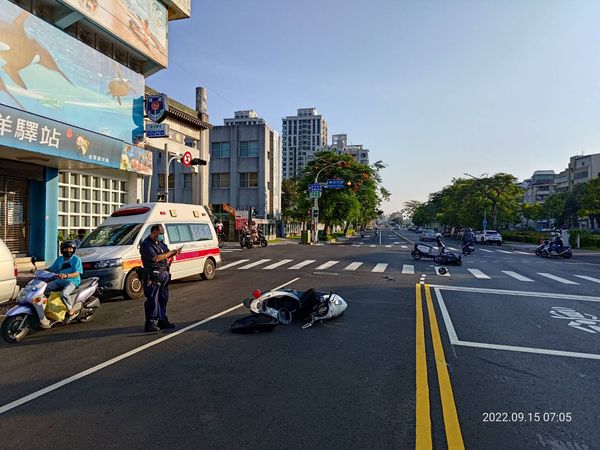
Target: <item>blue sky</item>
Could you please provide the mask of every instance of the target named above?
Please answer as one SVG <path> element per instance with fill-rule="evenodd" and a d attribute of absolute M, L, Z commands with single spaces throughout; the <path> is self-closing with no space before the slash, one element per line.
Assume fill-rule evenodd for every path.
<path fill-rule="evenodd" d="M 274 128 L 281 131 L 281 117 L 295 114 L 297 108 L 316 107 L 327 119 L 330 134 L 347 133 L 352 144 L 362 144 L 371 150 L 371 161 L 382 160 L 389 166 L 383 171 L 383 181 L 393 197 L 382 206 L 386 212 L 398 211 L 408 199 L 426 200 L 429 193 L 438 190 L 466 172 L 473 174 L 508 172 L 523 180 L 539 169 L 563 170 L 573 154 L 600 152 L 600 26 L 600 1 L 506 0 L 499 1 L 363 0 L 259 0 L 252 2 L 237 0 L 192 0 L 192 18 L 169 23 L 169 68 L 147 79 L 149 85 L 192 107 L 195 103 L 195 85 L 208 88 L 208 110 L 211 123 L 219 125 L 236 110 L 253 109 Z"/>

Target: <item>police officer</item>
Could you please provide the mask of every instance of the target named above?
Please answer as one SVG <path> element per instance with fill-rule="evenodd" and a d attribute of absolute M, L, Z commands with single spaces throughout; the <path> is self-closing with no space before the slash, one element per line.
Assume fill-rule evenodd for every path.
<path fill-rule="evenodd" d="M 181 252 L 181 249 L 175 250 L 170 250 L 164 243 L 164 229 L 162 225 L 156 224 L 151 227 L 149 236 L 140 244 L 140 252 L 145 273 L 142 281 L 144 285 L 144 292 L 146 299 L 144 304 L 145 316 L 146 321 L 144 330 L 147 332 L 153 332 L 162 329 L 168 329 L 176 327 L 168 320 L 167 313 L 167 305 L 169 296 L 168 285 L 170 278 L 169 268 L 170 264 L 169 259 Z M 158 319 L 157 324 L 153 324 L 155 319 Z"/>

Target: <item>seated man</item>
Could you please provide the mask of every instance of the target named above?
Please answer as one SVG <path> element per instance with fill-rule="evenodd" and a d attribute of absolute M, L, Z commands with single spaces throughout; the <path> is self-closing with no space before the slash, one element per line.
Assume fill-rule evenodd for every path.
<path fill-rule="evenodd" d="M 76 248 L 76 244 L 70 240 L 62 243 L 60 248 L 62 256 L 59 256 L 47 270 L 54 273 L 59 274 L 59 279 L 53 281 L 48 284 L 45 291 L 47 297 L 52 291 L 61 291 L 61 298 L 68 311 L 68 316 L 74 315 L 73 306 L 71 302 L 70 295 L 81 283 L 81 274 L 83 273 L 82 262 L 80 258 L 74 254 Z"/>
<path fill-rule="evenodd" d="M 551 246 L 551 251 L 555 251 L 553 252 L 559 253 L 563 250 L 564 246 L 561 235 L 557 232 L 554 236 Z"/>

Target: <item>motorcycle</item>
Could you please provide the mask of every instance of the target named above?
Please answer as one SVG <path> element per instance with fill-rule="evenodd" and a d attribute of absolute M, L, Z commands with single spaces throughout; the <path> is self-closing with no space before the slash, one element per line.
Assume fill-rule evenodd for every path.
<path fill-rule="evenodd" d="M 475 249 L 473 242 L 469 241 L 462 244 L 462 253 L 466 255 L 470 255 L 470 254 L 474 253 Z"/>
<path fill-rule="evenodd" d="M 44 294 L 48 283 L 58 278 L 58 274 L 42 270 L 35 270 L 34 277 L 19 293 L 16 300 L 18 304 L 9 310 L 1 326 L 1 333 L 4 340 L 9 343 L 15 343 L 23 339 L 29 332 L 31 328 L 50 328 L 61 323 L 66 324 L 76 321 L 84 323 L 91 321 L 100 305 L 99 299 L 94 295 L 98 287 L 99 278 L 95 277 L 84 279 L 80 285 L 71 295 L 73 303 L 74 316 L 66 317 L 62 320 L 49 320 L 45 315 L 45 311 L 48 301 Z M 35 268 L 35 259 L 32 257 L 32 262 Z"/>
<path fill-rule="evenodd" d="M 363 230 L 361 230 L 361 238 L 364 238 L 365 236 L 365 231 Z"/>
<path fill-rule="evenodd" d="M 218 243 L 218 247 L 221 248 L 222 248 L 224 242 L 224 238 L 223 233 L 217 233 Z"/>
<path fill-rule="evenodd" d="M 278 289 L 264 292 L 255 289 L 252 298 L 244 299 L 243 304 L 252 311 L 252 315 L 236 320 L 231 326 L 231 332 L 244 333 L 270 331 L 280 324 L 290 324 L 295 321 L 306 321 L 301 328 L 305 329 L 320 321 L 332 319 L 341 316 L 347 308 L 347 302 L 341 297 L 331 291 L 329 294 L 312 289 L 303 292 L 292 289 Z"/>
<path fill-rule="evenodd" d="M 440 240 L 438 243 L 439 247 L 437 248 L 427 244 L 419 243 L 414 243 L 414 248 L 411 253 L 412 259 L 419 260 L 423 258 L 432 258 L 435 263 L 442 264 L 462 265 L 462 256 L 452 252 L 446 252 L 445 246 Z"/>
<path fill-rule="evenodd" d="M 566 259 L 570 259 L 573 255 L 572 251 L 570 246 L 565 246 L 558 252 L 551 249 L 552 243 L 548 240 L 544 240 L 544 242 L 537 247 L 535 251 L 536 256 L 540 256 L 545 258 L 552 257 L 561 257 Z"/>
<path fill-rule="evenodd" d="M 240 240 L 240 244 L 242 248 L 247 247 L 245 248 L 250 249 L 254 246 L 258 246 L 265 247 L 269 244 L 266 238 L 260 231 L 257 239 L 252 239 L 252 234 L 248 233 L 242 236 Z"/>

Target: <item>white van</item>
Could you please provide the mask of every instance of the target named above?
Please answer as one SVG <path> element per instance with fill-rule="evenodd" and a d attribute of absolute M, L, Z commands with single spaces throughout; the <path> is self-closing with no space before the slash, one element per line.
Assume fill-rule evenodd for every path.
<path fill-rule="evenodd" d="M 181 253 L 173 258 L 171 266 L 172 280 L 200 274 L 203 279 L 214 279 L 216 268 L 221 265 L 221 256 L 216 234 L 208 213 L 203 206 L 195 205 L 158 202 L 123 206 L 117 210 L 86 238 L 75 252 L 83 261 L 83 278 L 92 277 L 100 277 L 99 289 L 102 294 L 121 293 L 127 298 L 135 299 L 143 296 L 143 288 L 134 269 L 142 265 L 139 249 L 141 242 L 149 235 L 152 225 L 161 224 L 165 230 L 165 243 L 171 250 L 183 247 Z"/>
<path fill-rule="evenodd" d="M 17 284 L 17 267 L 12 254 L 4 242 L 0 239 L 0 302 L 2 302 L 14 299 L 17 295 L 19 291 Z"/>

